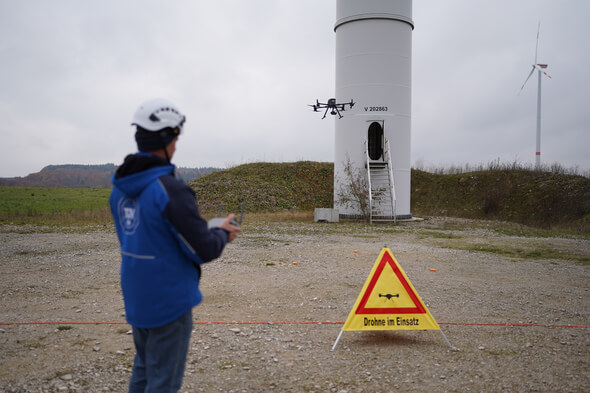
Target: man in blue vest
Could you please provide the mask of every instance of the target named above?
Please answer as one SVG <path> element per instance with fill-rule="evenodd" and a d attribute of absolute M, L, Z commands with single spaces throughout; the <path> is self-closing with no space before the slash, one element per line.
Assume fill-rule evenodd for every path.
<path fill-rule="evenodd" d="M 132 122 L 136 129 L 135 137 L 139 152 L 127 156 L 112 178 L 113 188 L 109 201 L 121 247 L 122 260 L 121 281 L 127 321 L 132 327 L 136 353 L 128 392 L 157 393 L 177 392 L 181 386 L 192 327 L 192 308 L 201 302 L 202 296 L 199 289 L 200 265 L 219 257 L 227 243 L 235 239 L 240 229 L 232 224 L 235 216 L 231 214 L 216 228 L 208 228 L 208 224 L 199 214 L 194 191 L 174 176 L 175 167 L 171 162 L 186 117 L 169 101 L 162 99 L 153 99 L 145 102 L 137 109 Z"/>

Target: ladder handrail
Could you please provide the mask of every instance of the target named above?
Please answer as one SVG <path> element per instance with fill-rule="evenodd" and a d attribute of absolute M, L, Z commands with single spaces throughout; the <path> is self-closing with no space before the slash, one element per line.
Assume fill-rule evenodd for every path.
<path fill-rule="evenodd" d="M 368 142 L 366 138 L 365 137 L 364 144 L 364 148 L 366 160 L 367 175 L 368 183 L 368 191 L 369 211 L 369 215 L 370 225 L 372 225 L 372 209 L 373 211 L 372 202 L 371 180 L 370 171 L 370 159 L 368 151 Z"/>
<path fill-rule="evenodd" d="M 396 202 L 397 198 L 396 197 L 394 179 L 392 169 L 391 157 L 390 152 L 390 148 L 388 139 L 385 139 L 385 150 L 384 154 L 385 154 L 387 158 L 388 170 L 389 178 L 391 187 L 392 207 L 392 215 L 394 219 L 394 223 L 396 223 Z"/>

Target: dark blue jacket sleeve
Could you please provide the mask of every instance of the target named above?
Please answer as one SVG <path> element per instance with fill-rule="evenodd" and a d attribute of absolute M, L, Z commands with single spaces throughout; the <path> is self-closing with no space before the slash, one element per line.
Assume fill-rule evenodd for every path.
<path fill-rule="evenodd" d="M 169 201 L 163 213 L 165 218 L 169 221 L 176 231 L 181 241 L 187 245 L 190 252 L 194 252 L 198 258 L 203 262 L 208 262 L 220 256 L 228 240 L 228 232 L 220 228 L 216 228 L 208 229 L 207 223 L 200 215 L 196 201 L 194 191 L 188 186 L 172 176 L 162 176 L 160 180 L 168 195 Z"/>

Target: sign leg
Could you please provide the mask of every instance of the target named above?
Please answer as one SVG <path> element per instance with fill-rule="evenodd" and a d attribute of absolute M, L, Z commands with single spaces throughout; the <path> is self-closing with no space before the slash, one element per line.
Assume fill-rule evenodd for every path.
<path fill-rule="evenodd" d="M 343 331 L 344 330 L 341 330 L 337 338 L 332 347 L 331 351 L 334 351 L 342 335 Z"/>
<path fill-rule="evenodd" d="M 451 344 L 442 330 L 439 330 L 443 338 L 449 347 L 452 351 L 457 351 L 457 348 L 451 345 Z"/>

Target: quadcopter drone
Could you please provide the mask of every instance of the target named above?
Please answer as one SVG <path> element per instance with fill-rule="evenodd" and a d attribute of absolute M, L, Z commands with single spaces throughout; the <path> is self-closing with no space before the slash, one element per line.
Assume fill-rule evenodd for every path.
<path fill-rule="evenodd" d="M 322 118 L 323 120 L 326 116 L 327 112 L 331 109 L 330 115 L 334 115 L 338 114 L 339 118 L 344 117 L 340 113 L 340 111 L 345 111 L 345 105 L 349 105 L 351 109 L 355 104 L 352 99 L 350 102 L 342 103 L 336 103 L 336 98 L 330 98 L 327 103 L 321 103 L 316 98 L 316 104 L 307 105 L 313 107 L 314 112 L 316 112 L 320 109 L 326 108 L 326 109 Z"/>

